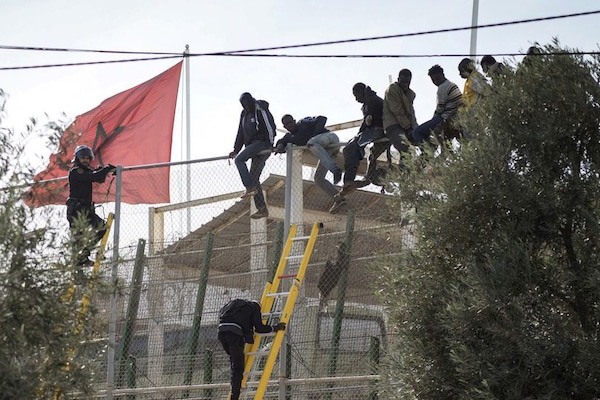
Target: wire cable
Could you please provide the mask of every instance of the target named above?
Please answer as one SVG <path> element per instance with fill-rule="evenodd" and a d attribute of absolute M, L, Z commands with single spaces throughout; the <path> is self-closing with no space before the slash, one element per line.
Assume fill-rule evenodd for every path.
<path fill-rule="evenodd" d="M 86 65 L 118 63 L 156 60 L 183 57 L 224 56 L 300 58 L 422 58 L 445 57 L 464 57 L 469 55 L 461 54 L 415 55 L 371 55 L 367 54 L 345 55 L 303 55 L 281 54 L 247 54 L 262 51 L 277 50 L 310 47 L 387 39 L 418 36 L 461 31 L 466 30 L 506 26 L 529 23 L 600 14 L 600 10 L 534 18 L 481 25 L 442 29 L 400 34 L 319 42 L 302 44 L 216 52 L 183 54 L 177 53 L 142 52 L 55 48 L 49 47 L 32 47 L 0 45 L 0 50 L 60 51 L 67 52 L 85 52 L 109 54 L 132 54 L 161 55 L 161 57 L 154 57 L 134 59 L 57 64 L 14 67 L 0 67 L 0 71 L 5 70 L 14 70 Z M 524 55 L 521 53 L 503 53 L 487 54 L 497 56 L 511 56 Z M 577 52 L 569 53 L 565 52 L 561 54 L 598 54 L 598 52 Z"/>
<path fill-rule="evenodd" d="M 183 52 L 176 53 L 168 52 L 153 52 L 131 51 L 106 50 L 90 49 L 73 49 L 65 48 L 43 47 L 21 46 L 0 45 L 0 50 L 13 50 L 36 51 L 41 51 L 64 52 L 87 52 L 92 53 L 115 54 L 126 54 L 149 55 L 172 55 L 174 56 L 179 55 L 181 56 Z"/>
<path fill-rule="evenodd" d="M 450 28 L 417 32 L 392 35 L 377 36 L 373 37 L 328 41 L 303 44 L 269 47 L 232 51 L 221 52 L 221 54 L 246 53 L 252 52 L 298 48 L 337 44 L 351 43 L 356 42 L 408 37 L 461 31 L 466 30 L 486 28 L 506 26 L 520 24 L 545 21 L 590 15 L 599 14 L 600 10 L 583 12 L 546 17 L 533 18 L 520 20 L 480 25 L 455 28 Z M 211 55 L 219 53 L 206 53 L 202 55 Z"/>
<path fill-rule="evenodd" d="M 490 55 L 496 57 L 510 57 L 526 55 L 526 53 L 519 52 L 515 53 L 501 53 L 469 54 L 464 53 L 446 54 L 363 54 L 309 55 L 279 54 L 270 53 L 270 54 L 227 54 L 227 56 L 234 57 L 270 57 L 275 58 L 279 57 L 284 58 L 453 58 L 476 57 L 482 57 L 486 55 Z M 557 54 L 566 55 L 596 55 L 600 54 L 599 51 L 563 51 L 552 53 L 547 52 L 538 54 L 541 55 Z"/>
<path fill-rule="evenodd" d="M 298 48 L 358 42 L 417 36 L 461 31 L 467 30 L 506 26 L 536 22 L 548 21 L 552 20 L 600 14 L 600 10 L 591 11 L 551 16 L 526 19 L 479 25 L 453 28 L 449 28 L 391 35 L 378 36 L 363 38 L 347 39 L 319 42 L 302 44 L 279 46 L 216 52 L 198 53 L 191 53 L 190 56 L 214 56 L 275 50 Z M 46 47 L 16 46 L 0 45 L 0 50 L 52 51 L 63 52 L 84 52 L 110 54 L 135 54 L 146 55 L 179 56 L 183 53 L 174 53 L 130 51 L 96 50 L 98 49 L 77 49 Z"/>
<path fill-rule="evenodd" d="M 29 66 L 7 67 L 0 67 L 0 71 L 7 70 L 17 70 L 30 69 L 49 68 L 58 67 L 75 66 L 92 65 L 101 64 L 124 63 L 128 62 L 151 61 L 157 60 L 179 58 L 183 57 L 182 53 L 177 55 L 166 56 L 158 57 L 152 57 L 133 59 L 111 60 L 102 61 L 84 62 L 73 63 L 55 64 L 37 65 Z"/>

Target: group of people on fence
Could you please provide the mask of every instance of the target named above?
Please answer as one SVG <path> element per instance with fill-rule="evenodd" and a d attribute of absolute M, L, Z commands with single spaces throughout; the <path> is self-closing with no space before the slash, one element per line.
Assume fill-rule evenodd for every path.
<path fill-rule="evenodd" d="M 388 161 L 391 165 L 390 149 L 392 145 L 401 155 L 408 152 L 411 145 L 418 146 L 434 137 L 438 140 L 460 139 L 468 135 L 454 120 L 460 109 L 466 112 L 488 94 L 490 87 L 485 77 L 476 70 L 475 62 L 465 57 L 458 65 L 459 74 L 465 81 L 462 93 L 457 85 L 446 78 L 442 67 L 436 64 L 429 69 L 428 74 L 432 82 L 437 88 L 437 102 L 432 119 L 418 125 L 413 104 L 417 94 L 411 89 L 412 71 L 401 68 L 396 82 L 389 85 L 383 99 L 367 85 L 359 81 L 351 88 L 356 101 L 362 104 L 363 119 L 359 131 L 343 148 L 344 170 L 335 161 L 340 145 L 339 137 L 325 127 L 327 118 L 323 116 L 307 117 L 297 121 L 289 113 L 282 116 L 282 125 L 289 132 L 275 143 L 276 126 L 267 101 L 255 99 L 249 92 L 239 96 L 242 107 L 238 131 L 230 158 L 234 158 L 245 190 L 241 197 L 253 197 L 257 211 L 250 216 L 255 219 L 268 217 L 268 210 L 259 179 L 270 153 L 285 153 L 288 145 L 305 146 L 319 159 L 313 181 L 332 199 L 331 213 L 335 213 L 346 204 L 346 196 L 358 188 L 371 184 L 382 185 L 384 172 L 377 165 L 377 160 L 384 152 L 388 152 Z M 80 145 L 75 149 L 72 167 L 69 172 L 69 197 L 67 201 L 67 216 L 75 242 L 82 239 L 85 226 L 92 226 L 94 237 L 82 245 L 72 247 L 82 250 L 76 257 L 80 266 L 90 265 L 90 247 L 100 240 L 105 233 L 104 220 L 95 213 L 92 197 L 92 184 L 104 182 L 108 174 L 117 168 L 111 164 L 94 168 L 89 167 L 94 155 L 91 147 Z M 239 399 L 244 368 L 244 345 L 253 342 L 254 332 L 267 333 L 285 330 L 287 325 L 281 322 L 272 326 L 262 323 L 261 305 L 258 301 L 235 299 L 224 305 L 219 314 L 218 340 L 229 357 L 231 370 L 231 400 Z M 506 67 L 487 54 L 480 61 L 483 72 L 490 78 L 505 73 Z M 359 164 L 366 154 L 365 148 L 372 144 L 366 176 L 363 180 L 356 180 Z M 540 51 L 533 46 L 528 50 L 528 55 Z M 325 179 L 328 171 L 332 173 L 332 183 Z M 334 186 L 344 180 L 340 190 Z M 245 164 L 251 159 L 250 170 Z"/>
<path fill-rule="evenodd" d="M 340 148 L 339 136 L 325 128 L 327 118 L 323 116 L 307 117 L 297 121 L 289 114 L 282 116 L 282 123 L 288 133 L 275 143 L 276 126 L 267 101 L 255 99 L 250 93 L 243 93 L 240 98 L 243 109 L 233 150 L 228 156 L 234 159 L 245 188 L 242 198 L 253 197 L 257 211 L 250 216 L 254 219 L 268 217 L 268 209 L 263 195 L 259 177 L 271 152 L 284 153 L 288 144 L 306 147 L 319 159 L 313 181 L 331 198 L 332 202 L 329 212 L 335 213 L 346 205 L 346 196 L 358 188 L 371 184 L 383 185 L 385 169 L 377 167 L 377 160 L 384 152 L 388 153 L 388 164 L 392 165 L 390 151 L 391 145 L 401 154 L 408 152 L 411 145 L 419 146 L 434 137 L 439 140 L 459 139 L 468 135 L 456 123 L 455 117 L 460 109 L 467 111 L 488 94 L 490 87 L 485 77 L 477 71 L 474 61 L 465 57 L 458 65 L 460 76 L 465 79 L 462 93 L 457 85 L 446 78 L 443 68 L 436 64 L 429 69 L 428 74 L 437 89 L 437 104 L 432 119 L 418 125 L 413 104 L 417 94 L 410 88 L 413 73 L 408 69 L 400 70 L 397 81 L 389 85 L 383 99 L 367 85 L 361 82 L 355 84 L 351 89 L 356 101 L 362 104 L 363 120 L 358 133 L 343 148 L 344 172 L 335 160 Z M 490 55 L 481 59 L 482 70 L 490 77 L 502 73 L 505 68 Z M 365 147 L 372 145 L 365 179 L 357 181 L 356 177 L 361 160 L 365 157 Z M 333 175 L 332 183 L 325 178 L 328 171 Z M 343 185 L 339 191 L 336 186 L 343 178 Z M 251 159 L 250 171 L 245 163 Z"/>
<path fill-rule="evenodd" d="M 445 77 L 443 68 L 438 65 L 433 66 L 427 71 L 432 81 L 437 87 L 437 105 L 432 119 L 418 125 L 413 105 L 416 94 L 410 87 L 412 72 L 407 69 L 400 70 L 397 81 L 388 86 L 383 99 L 366 84 L 360 82 L 353 85 L 352 92 L 357 102 L 362 103 L 363 120 L 358 133 L 343 147 L 344 165 L 343 171 L 335 160 L 340 148 L 339 137 L 325 127 L 328 118 L 323 116 L 307 117 L 298 121 L 289 113 L 282 117 L 282 125 L 289 132 L 275 143 L 276 125 L 267 101 L 255 99 L 250 93 L 243 93 L 239 99 L 243 109 L 241 113 L 234 148 L 229 157 L 234 159 L 245 189 L 242 198 L 253 197 L 257 211 L 250 216 L 254 219 L 268 217 L 268 210 L 261 186 L 260 176 L 270 153 L 285 153 L 288 145 L 304 146 L 316 156 L 318 162 L 314 176 L 315 183 L 331 198 L 332 204 L 329 211 L 335 213 L 346 205 L 346 196 L 358 188 L 371 184 L 382 185 L 385 170 L 377 167 L 377 160 L 384 152 L 388 151 L 388 162 L 391 166 L 391 145 L 401 154 L 409 151 L 410 145 L 420 145 L 433 135 L 447 140 L 467 135 L 454 124 L 454 117 L 460 109 L 469 109 L 488 93 L 489 87 L 485 77 L 476 70 L 473 60 L 465 58 L 458 65 L 460 74 L 465 80 L 463 92 L 456 85 Z M 104 232 L 104 221 L 95 213 L 92 195 L 92 184 L 104 182 L 108 174 L 117 169 L 113 164 L 91 168 L 90 163 L 94 157 L 92 148 L 81 144 L 75 150 L 72 167 L 69 172 L 69 197 L 67 201 L 67 218 L 73 233 L 74 241 L 80 240 L 86 224 L 94 229 L 96 241 L 100 240 Z M 505 67 L 491 56 L 484 56 L 481 61 L 482 70 L 490 77 L 504 73 Z M 365 154 L 365 147 L 372 144 L 366 176 L 363 180 L 356 180 L 359 165 Z M 84 249 L 77 256 L 79 265 L 90 265 L 94 263 L 89 258 L 91 244 L 73 247 Z M 331 172 L 333 178 L 331 182 L 326 179 L 327 172 Z M 527 54 L 532 54 L 538 48 L 531 47 Z M 343 180 L 342 189 L 335 186 Z M 250 170 L 246 164 L 251 159 Z"/>

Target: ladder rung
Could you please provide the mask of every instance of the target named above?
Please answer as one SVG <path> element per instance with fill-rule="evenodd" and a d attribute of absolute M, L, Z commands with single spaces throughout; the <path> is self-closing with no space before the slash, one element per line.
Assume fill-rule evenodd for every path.
<path fill-rule="evenodd" d="M 297 241 L 306 240 L 310 238 L 310 236 L 298 236 L 293 238 L 292 237 L 292 241 Z"/>
<path fill-rule="evenodd" d="M 278 311 L 274 312 L 262 313 L 262 319 L 274 316 L 278 316 L 282 314 L 282 311 Z"/>
<path fill-rule="evenodd" d="M 295 255 L 291 256 L 287 256 L 286 259 L 289 260 L 297 259 L 301 259 L 305 256 L 303 255 Z"/>
<path fill-rule="evenodd" d="M 264 337 L 275 336 L 277 332 L 261 333 L 256 332 L 257 336 Z"/>
<path fill-rule="evenodd" d="M 246 354 L 251 355 L 266 355 L 270 353 L 270 349 L 266 349 L 268 350 L 259 350 L 255 352 L 249 352 Z"/>
<path fill-rule="evenodd" d="M 282 275 L 277 278 L 282 279 L 296 278 L 297 276 L 297 274 L 292 274 L 288 275 Z"/>
<path fill-rule="evenodd" d="M 289 292 L 279 292 L 275 293 L 269 293 L 265 296 L 270 297 L 282 297 L 287 296 L 291 293 Z"/>
<path fill-rule="evenodd" d="M 261 369 L 257 369 L 259 370 L 253 370 L 243 373 L 248 377 L 250 377 L 260 375 L 265 371 Z M 254 387 L 255 386 L 257 382 L 253 381 L 249 381 L 248 383 L 255 383 Z"/>

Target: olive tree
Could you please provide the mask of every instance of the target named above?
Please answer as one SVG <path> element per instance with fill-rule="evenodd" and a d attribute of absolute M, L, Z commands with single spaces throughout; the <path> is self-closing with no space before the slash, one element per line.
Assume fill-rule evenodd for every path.
<path fill-rule="evenodd" d="M 460 147 L 431 157 L 415 156 L 399 178 L 400 188 L 394 201 L 400 211 L 413 210 L 416 244 L 393 261 L 377 266 L 381 272 L 380 293 L 390 310 L 393 341 L 387 359 L 386 396 L 392 399 L 600 399 L 600 162 L 600 100 L 599 59 L 581 55 L 554 42 L 494 80 L 490 95 L 469 111 L 460 113 L 459 124 L 472 138 L 461 142 Z"/>
<path fill-rule="evenodd" d="M 17 135 L 3 124 L 5 94 L 0 90 L 0 224 L 0 399 L 16 399 L 55 398 L 75 392 L 84 393 L 90 392 L 94 374 L 92 366 L 102 350 L 88 340 L 96 336 L 94 332 L 94 309 L 85 315 L 80 312 L 81 294 L 89 277 L 89 271 L 81 271 L 73 263 L 69 243 L 61 233 L 66 226 L 56 226 L 56 216 L 50 212 L 30 209 L 22 201 L 23 183 L 31 181 L 32 175 L 28 168 L 23 144 L 27 136 L 42 131 L 50 133 L 59 128 L 55 123 L 40 129 L 33 120 L 25 135 Z"/>

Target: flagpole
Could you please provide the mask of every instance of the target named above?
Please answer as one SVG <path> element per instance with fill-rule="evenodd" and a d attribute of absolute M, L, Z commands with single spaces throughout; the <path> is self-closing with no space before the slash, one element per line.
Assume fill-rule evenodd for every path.
<path fill-rule="evenodd" d="M 190 107 L 190 78 L 189 45 L 186 45 L 184 53 L 185 63 L 185 87 L 186 91 L 185 98 L 185 105 L 186 143 L 186 161 L 190 161 L 191 157 L 191 138 Z M 191 202 L 191 167 L 188 162 L 186 172 L 186 200 Z M 187 233 L 191 233 L 191 212 L 190 208 L 187 208 Z"/>

